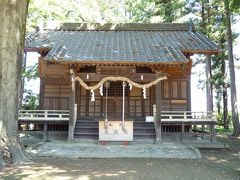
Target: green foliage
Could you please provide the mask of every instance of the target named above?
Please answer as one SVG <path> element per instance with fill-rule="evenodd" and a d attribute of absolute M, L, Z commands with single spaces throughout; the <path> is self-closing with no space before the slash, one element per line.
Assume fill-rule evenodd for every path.
<path fill-rule="evenodd" d="M 41 23 L 54 21 L 61 22 L 67 22 L 65 21 L 72 22 L 82 22 L 83 20 L 80 9 L 80 5 L 77 5 L 75 1 L 71 0 L 31 0 L 29 4 L 28 12 L 27 25 L 27 30 L 30 31 L 34 30 Z"/>
<path fill-rule="evenodd" d="M 185 11 L 186 1 L 184 0 L 158 0 L 153 2 L 157 3 L 156 4 L 156 14 L 154 15 L 158 15 L 162 17 L 163 18 L 163 22 L 171 23 L 172 22 L 183 15 L 187 14 L 186 13 Z"/>
<path fill-rule="evenodd" d="M 240 1 L 238 0 L 230 0 L 230 9 L 235 13 L 240 13 Z"/>
<path fill-rule="evenodd" d="M 37 79 L 38 77 L 38 64 L 36 64 L 31 66 L 30 66 L 25 69 L 22 75 L 23 78 L 27 78 L 28 81 L 32 79 Z"/>
<path fill-rule="evenodd" d="M 125 4 L 126 10 L 130 15 L 130 17 L 129 18 L 131 22 L 151 22 L 152 18 L 154 17 L 158 17 L 158 19 L 162 22 L 172 22 L 183 15 L 185 15 L 185 9 L 186 1 L 182 0 L 126 0 Z"/>
<path fill-rule="evenodd" d="M 155 3 L 149 0 L 126 0 L 126 5 L 125 3 L 126 10 L 129 14 L 130 21 L 133 22 L 150 22 L 151 17 L 156 13 L 156 8 Z"/>
<path fill-rule="evenodd" d="M 27 110 L 35 110 L 39 108 L 39 103 L 38 98 L 39 100 L 38 94 L 33 93 L 31 90 L 25 90 L 24 92 L 24 96 L 23 100 L 22 109 Z"/>
<path fill-rule="evenodd" d="M 216 132 L 216 133 L 225 134 L 226 133 L 228 135 L 232 135 L 233 131 L 233 128 L 232 127 L 227 130 L 226 129 L 225 130 L 223 126 L 219 126 L 215 128 Z"/>
<path fill-rule="evenodd" d="M 100 23 L 115 22 L 123 23 L 128 21 L 128 14 L 126 11 L 124 0 L 114 1 L 116 0 L 83 0 L 79 1 L 73 0 L 31 0 L 29 6 L 29 10 L 27 22 L 27 28 L 29 32 L 37 28 L 40 24 L 45 23 L 49 23 L 45 25 L 49 25 L 56 24 L 66 22 L 92 22 L 90 23 L 96 22 Z"/>
<path fill-rule="evenodd" d="M 186 14 L 184 6 L 186 5 L 185 0 L 157 0 L 159 1 L 151 0 L 87 0 L 80 0 L 82 1 L 72 0 L 31 0 L 29 6 L 29 11 L 27 23 L 27 28 L 29 32 L 35 29 L 40 25 L 44 23 L 49 23 L 46 25 L 51 25 L 55 23 L 68 22 L 92 22 L 105 23 L 110 22 L 114 23 L 137 22 L 150 22 L 153 17 L 157 16 L 164 22 L 172 22 L 179 17 L 181 17 L 184 13 Z"/>
<path fill-rule="evenodd" d="M 128 17 L 127 19 L 128 14 L 125 9 L 125 1 L 123 0 L 117 0 L 119 1 L 113 0 L 82 0 L 81 7 L 82 5 L 81 11 L 84 12 L 83 15 L 87 22 L 108 23 L 106 22 L 119 23 L 123 23 L 128 21 Z"/>
<path fill-rule="evenodd" d="M 224 124 L 224 116 L 223 112 L 219 112 L 221 113 L 216 115 L 218 116 L 215 117 L 217 117 L 217 121 L 220 126 L 223 126 Z M 232 123 L 232 118 L 231 113 L 228 113 L 228 118 L 227 116 L 228 122 L 227 122 L 229 126 L 231 121 Z"/>

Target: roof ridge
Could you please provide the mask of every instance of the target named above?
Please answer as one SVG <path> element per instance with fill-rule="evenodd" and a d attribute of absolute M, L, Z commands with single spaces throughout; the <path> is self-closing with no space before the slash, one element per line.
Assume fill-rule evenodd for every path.
<path fill-rule="evenodd" d="M 187 31 L 191 29 L 189 23 L 117 23 L 119 24 L 109 23 L 104 24 L 96 23 L 63 23 L 54 29 L 50 29 L 52 30 L 59 31 L 63 30 L 64 31 Z M 44 29 L 47 30 L 51 30 L 49 29 Z"/>

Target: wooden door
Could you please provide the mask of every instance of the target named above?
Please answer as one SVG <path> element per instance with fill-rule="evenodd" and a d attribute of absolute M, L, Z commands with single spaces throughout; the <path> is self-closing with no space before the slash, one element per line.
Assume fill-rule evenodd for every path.
<path fill-rule="evenodd" d="M 111 82 L 108 91 L 108 108 L 107 106 L 108 115 L 109 119 L 114 118 L 122 119 L 122 111 L 123 95 L 122 82 Z M 127 117 L 128 113 L 128 99 L 129 89 L 127 86 L 125 89 L 125 117 Z M 105 116 L 106 112 L 106 92 L 104 88 L 104 97 L 102 100 L 102 105 L 103 113 Z"/>
<path fill-rule="evenodd" d="M 122 104 L 123 102 L 122 97 L 108 97 L 108 114 L 109 120 L 112 118 L 116 118 L 121 119 L 122 117 Z M 128 107 L 128 101 L 126 100 L 128 100 L 125 96 L 125 117 L 127 117 Z M 105 115 L 106 111 L 106 99 L 103 99 L 103 112 Z"/>

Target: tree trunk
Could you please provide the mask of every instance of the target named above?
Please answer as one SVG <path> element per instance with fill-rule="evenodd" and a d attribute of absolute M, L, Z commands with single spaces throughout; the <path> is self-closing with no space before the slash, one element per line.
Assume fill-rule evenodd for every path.
<path fill-rule="evenodd" d="M 219 116 L 221 112 L 221 101 L 219 100 L 220 98 L 220 93 L 219 92 L 215 93 L 217 94 L 216 96 L 216 100 L 217 112 Z"/>
<path fill-rule="evenodd" d="M 27 14 L 28 0 L 16 0 L 18 1 L 1 0 L 0 5 L 0 19 L 1 23 L 0 34 L 0 142 L 0 150 L 4 149 L 8 149 L 12 157 L 15 164 L 28 160 L 29 156 L 25 152 L 19 137 L 17 127 L 18 110 L 19 102 L 19 85 L 21 77 L 20 75 L 22 66 L 23 56 L 23 51 L 25 35 L 26 20 Z M 3 162 L 1 157 L 0 162 L 1 164 Z M 0 154 L 2 157 L 2 151 Z"/>
<path fill-rule="evenodd" d="M 207 54 L 206 63 L 206 93 L 207 111 L 213 111 L 213 103 L 212 88 L 212 84 L 211 80 L 212 76 L 211 59 L 212 58 L 208 55 Z"/>
<path fill-rule="evenodd" d="M 239 136 L 240 134 L 240 126 L 238 113 L 237 102 L 236 90 L 235 77 L 234 60 L 233 55 L 233 51 L 232 42 L 233 44 L 232 37 L 231 24 L 230 17 L 229 2 L 228 0 L 224 0 L 224 9 L 226 17 L 227 36 L 228 53 L 229 67 L 230 74 L 231 94 L 231 100 L 232 114 L 233 128 L 234 128 L 233 132 L 233 136 Z"/>
<path fill-rule="evenodd" d="M 20 89 L 19 97 L 20 95 L 19 102 L 19 109 L 22 109 L 22 105 L 23 101 L 22 103 L 23 99 L 24 90 L 25 82 L 25 78 L 26 77 L 22 76 L 20 86 L 19 90 Z M 24 57 L 22 69 L 23 72 L 26 71 L 26 64 L 27 54 L 28 53 L 24 52 Z"/>
<path fill-rule="evenodd" d="M 228 116 L 228 97 L 227 88 L 226 77 L 226 73 L 225 60 L 224 59 L 220 60 L 222 61 L 222 71 L 224 76 L 223 91 L 223 117 L 224 125 L 224 129 L 227 130 L 229 129 Z"/>
<path fill-rule="evenodd" d="M 4 159 L 3 161 L 2 156 L 0 156 L 0 170 L 4 167 L 5 163 L 4 165 Z"/>
<path fill-rule="evenodd" d="M 206 2 L 207 4 L 206 0 L 202 0 L 201 3 L 202 3 L 201 8 L 201 12 L 202 22 L 201 26 L 202 28 L 202 32 L 205 34 L 207 34 L 206 21 L 207 21 L 206 12 Z"/>
<path fill-rule="evenodd" d="M 212 87 L 212 81 L 211 83 L 212 75 L 211 61 L 211 57 L 212 56 L 208 55 L 206 57 L 206 103 L 207 111 L 213 111 L 213 104 Z M 208 22 L 210 17 L 209 8 L 207 7 L 208 3 L 208 0 L 203 0 L 201 1 L 202 5 L 201 13 L 202 21 L 202 29 L 205 35 L 206 34 L 208 33 L 207 30 L 206 26 L 207 20 Z M 208 12 L 206 17 L 206 11 Z"/>

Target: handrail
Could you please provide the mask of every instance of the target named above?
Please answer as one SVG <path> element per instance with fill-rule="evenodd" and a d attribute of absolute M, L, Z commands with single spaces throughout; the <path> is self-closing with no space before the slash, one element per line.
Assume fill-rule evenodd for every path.
<path fill-rule="evenodd" d="M 19 118 L 17 118 L 21 120 L 26 119 L 61 119 L 59 120 L 64 119 L 64 120 L 69 119 L 69 111 L 67 110 L 20 110 L 19 113 Z"/>
<path fill-rule="evenodd" d="M 216 116 L 214 112 L 208 111 L 161 111 L 161 121 L 186 121 L 184 122 L 193 121 L 203 121 L 216 122 Z"/>
<path fill-rule="evenodd" d="M 69 110 L 22 110 L 18 111 L 21 113 L 22 112 L 46 112 L 44 111 L 53 112 L 69 112 Z"/>

